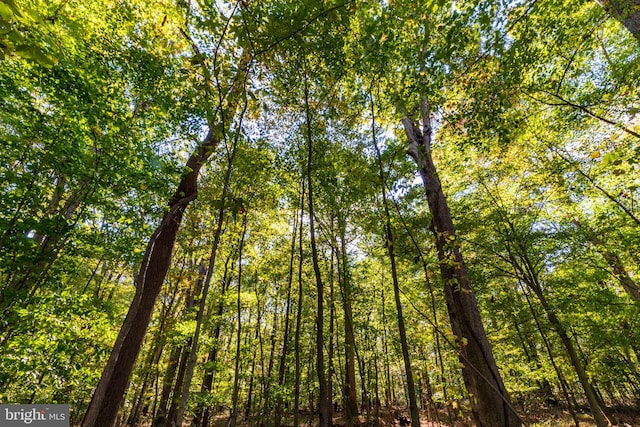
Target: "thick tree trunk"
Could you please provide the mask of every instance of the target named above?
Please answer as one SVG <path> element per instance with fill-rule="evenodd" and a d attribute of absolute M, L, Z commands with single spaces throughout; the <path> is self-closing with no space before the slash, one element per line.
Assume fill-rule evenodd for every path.
<path fill-rule="evenodd" d="M 136 292 L 104 371 L 95 391 L 82 423 L 82 427 L 107 427 L 115 424 L 119 408 L 129 381 L 132 370 L 138 355 L 159 293 L 172 260 L 173 249 L 185 209 L 197 196 L 197 180 L 200 169 L 210 156 L 218 143 L 218 139 L 211 130 L 188 160 L 185 168 L 186 172 L 169 204 L 169 208 L 159 225 L 151 236 L 144 255 L 141 268 L 136 280 Z"/>
<path fill-rule="evenodd" d="M 634 37 L 640 40 L 640 0 L 596 0 L 611 16 L 621 22 Z"/>
<path fill-rule="evenodd" d="M 408 117 L 402 120 L 409 143 L 408 153 L 417 164 L 423 182 L 432 219 L 432 223 L 448 311 L 453 332 L 456 337 L 465 385 L 471 397 L 472 411 L 477 424 L 484 427 L 511 426 L 520 426 L 521 422 L 512 405 L 497 366 L 483 326 L 475 297 L 470 285 L 470 280 L 456 238 L 456 233 L 448 206 L 431 154 L 431 132 L 430 113 L 427 101 L 422 99 L 422 110 L 423 130 L 419 129 Z"/>
<path fill-rule="evenodd" d="M 188 399 L 199 347 L 199 340 L 205 313 L 208 294 L 213 276 L 214 271 L 217 258 L 217 252 L 222 233 L 222 226 L 226 211 L 226 203 L 235 156 L 237 152 L 239 132 L 233 142 L 232 150 L 228 158 L 221 198 L 217 226 L 214 235 L 214 240 L 208 265 L 207 272 L 201 292 L 196 317 L 196 326 L 189 354 L 184 384 L 181 384 L 180 395 L 181 399 L 179 408 L 177 414 L 177 427 L 181 426 Z M 246 110 L 246 102 L 245 107 L 241 115 L 241 120 Z"/>

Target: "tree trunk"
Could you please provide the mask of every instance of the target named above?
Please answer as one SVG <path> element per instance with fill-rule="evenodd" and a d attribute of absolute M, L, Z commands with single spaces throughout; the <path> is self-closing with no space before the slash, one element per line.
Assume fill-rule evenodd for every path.
<path fill-rule="evenodd" d="M 82 423 L 82 427 L 111 426 L 115 424 L 119 409 L 146 332 L 157 297 L 160 291 L 171 262 L 173 249 L 185 209 L 197 196 L 197 180 L 200 169 L 218 145 L 218 138 L 211 129 L 206 137 L 198 146 L 186 163 L 186 172 L 169 204 L 168 210 L 149 240 L 143 259 L 141 268 L 136 280 L 136 293 L 120 331 L 108 361 L 93 396 Z"/>
<path fill-rule="evenodd" d="M 152 425 L 156 427 L 162 426 L 167 416 L 169 400 L 173 386 L 174 379 L 176 374 L 181 353 L 183 348 L 181 345 L 172 349 L 163 379 L 163 383 L 160 400 L 158 406 Z"/>
<path fill-rule="evenodd" d="M 611 16 L 621 22 L 625 27 L 636 39 L 640 39 L 640 0 L 596 0 Z"/>
<path fill-rule="evenodd" d="M 591 412 L 598 427 L 608 427 L 610 423 L 605 413 L 604 408 L 599 401 L 593 388 L 590 383 L 582 362 L 579 357 L 575 347 L 568 334 L 566 329 L 549 304 L 543 291 L 543 287 L 540 281 L 536 270 L 533 263 L 528 255 L 527 249 L 522 243 L 516 242 L 516 249 L 512 248 L 510 241 L 507 241 L 507 251 L 510 262 L 515 271 L 516 276 L 536 295 L 548 319 L 551 326 L 558 335 L 563 345 L 571 363 L 578 377 L 588 401 Z M 508 224 L 510 231 L 515 232 L 515 227 L 509 220 Z"/>
<path fill-rule="evenodd" d="M 484 427 L 507 426 L 520 426 L 521 422 L 512 405 L 497 366 L 483 326 L 475 297 L 470 285 L 470 280 L 456 238 L 456 233 L 445 196 L 431 156 L 431 128 L 429 107 L 424 97 L 421 103 L 423 129 L 418 128 L 408 117 L 402 120 L 409 143 L 408 153 L 417 164 L 424 186 L 429 207 L 432 217 L 432 230 L 434 234 L 447 306 L 453 332 L 456 337 L 464 382 L 471 397 L 472 411 L 477 424 Z"/>
<path fill-rule="evenodd" d="M 301 372 L 300 349 L 300 343 L 303 296 L 303 282 L 302 278 L 303 262 L 303 237 L 305 190 L 305 181 L 303 178 L 301 184 L 302 192 L 300 210 L 300 230 L 298 240 L 298 275 L 297 279 L 298 283 L 298 292 L 296 312 L 296 324 L 294 338 L 294 358 L 295 370 L 294 393 L 294 427 L 299 427 L 300 389 Z"/>
<path fill-rule="evenodd" d="M 282 349 L 280 356 L 278 371 L 278 381 L 279 391 L 276 402 L 274 423 L 275 427 L 280 427 L 282 419 L 282 390 L 284 386 L 286 369 L 286 360 L 288 351 L 290 335 L 290 317 L 292 293 L 291 294 L 293 280 L 296 243 L 298 224 L 297 211 L 294 216 L 288 273 L 287 292 L 284 325 L 284 331 Z"/>
<path fill-rule="evenodd" d="M 330 304 L 329 325 L 328 361 L 327 371 L 328 373 L 328 379 L 327 383 L 329 407 L 329 416 L 330 424 L 333 425 L 334 409 L 333 381 L 334 375 L 334 370 L 335 342 L 334 338 L 335 324 L 335 300 L 334 277 L 334 260 L 335 252 L 332 247 L 331 255 L 329 281 L 329 286 L 330 290 L 329 297 Z M 332 220 L 332 235 L 333 233 L 333 218 Z"/>
<path fill-rule="evenodd" d="M 416 395 L 416 391 L 407 340 L 402 307 L 395 255 L 395 251 L 393 231 L 391 225 L 391 220 L 386 191 L 386 183 L 381 155 L 377 142 L 375 124 L 375 116 L 374 111 L 373 96 L 371 96 L 372 128 L 372 137 L 375 150 L 376 150 L 383 205 L 385 218 L 385 231 L 386 245 L 391 265 L 392 280 L 397 314 L 398 325 L 404 364 L 406 377 L 411 423 L 412 427 L 420 427 L 419 410 Z"/>
<path fill-rule="evenodd" d="M 265 419 L 270 418 L 271 406 L 271 393 L 272 375 L 275 357 L 276 337 L 278 314 L 277 310 L 274 310 L 270 340 L 270 348 L 268 365 L 266 373 L 266 376 L 263 376 L 264 380 L 264 385 L 262 398 L 264 399 L 263 406 L 263 416 L 259 426 L 265 427 Z M 278 301 L 276 300 L 274 305 L 278 307 Z"/>
<path fill-rule="evenodd" d="M 393 386 L 390 367 L 388 343 L 388 337 L 385 304 L 385 295 L 384 288 L 381 292 L 382 321 L 383 331 L 383 347 L 384 353 L 385 375 L 385 407 L 388 409 L 395 405 L 395 395 L 393 390 Z"/>
<path fill-rule="evenodd" d="M 179 412 L 182 398 L 181 390 L 183 389 L 188 366 L 188 357 L 193 339 L 190 336 L 180 348 L 181 353 L 179 366 L 170 406 L 164 423 L 164 427 L 175 427 L 181 425 L 182 418 Z M 199 275 L 194 287 L 187 296 L 186 301 L 185 316 L 199 303 L 197 299 L 201 292 L 206 272 L 205 267 L 202 261 L 197 269 Z"/>
<path fill-rule="evenodd" d="M 199 339 L 206 309 L 206 305 L 208 294 L 213 276 L 217 257 L 217 252 L 222 233 L 222 226 L 226 210 L 227 194 L 229 190 L 230 182 L 235 156 L 237 152 L 239 133 L 238 131 L 233 142 L 232 150 L 228 157 L 227 166 L 225 174 L 220 203 L 217 226 L 214 234 L 214 238 L 209 261 L 207 268 L 207 272 L 202 289 L 196 316 L 196 327 L 187 362 L 187 369 L 184 383 L 180 390 L 181 401 L 177 416 L 178 423 L 175 427 L 181 426 L 188 399 L 199 347 Z M 246 102 L 245 108 L 242 112 L 240 119 L 241 122 L 246 110 Z M 246 220 L 246 211 L 245 213 L 245 222 Z"/>
<path fill-rule="evenodd" d="M 319 427 L 328 427 L 330 423 L 329 417 L 330 405 L 325 371 L 324 354 L 324 305 L 323 282 L 320 269 L 318 252 L 316 243 L 313 195 L 312 174 L 313 143 L 311 127 L 311 117 L 309 99 L 308 80 L 305 74 L 305 108 L 306 112 L 307 144 L 308 155 L 307 160 L 307 175 L 308 197 L 309 220 L 310 238 L 312 257 L 312 262 L 315 276 L 317 291 L 316 334 L 316 368 L 319 385 L 319 398 L 318 402 L 319 408 Z"/>
<path fill-rule="evenodd" d="M 207 356 L 207 363 L 214 365 L 217 359 L 221 329 L 222 316 L 224 312 L 224 304 L 225 294 L 228 288 L 229 276 L 229 263 L 235 256 L 233 251 L 227 257 L 225 261 L 220 293 L 218 296 L 218 301 L 216 311 L 216 316 L 214 322 L 215 325 L 213 333 L 213 337 L 214 343 Z M 206 404 L 198 416 L 194 417 L 194 426 L 208 427 L 210 420 L 210 408 Z M 214 375 L 213 368 L 207 371 L 203 380 L 201 388 L 201 393 L 207 393 L 212 391 Z"/>
<path fill-rule="evenodd" d="M 536 325 L 540 333 L 552 366 L 558 378 L 559 384 L 560 382 L 562 392 L 567 404 L 568 409 L 576 426 L 579 427 L 579 420 L 575 411 L 573 403 L 571 400 L 564 376 L 556 362 L 552 350 L 551 346 L 541 325 L 535 310 L 525 290 L 524 294 L 529 307 Z"/>
<path fill-rule="evenodd" d="M 449 401 L 445 381 L 444 366 L 442 362 L 441 346 L 440 341 L 440 330 L 436 307 L 436 303 L 434 291 L 429 275 L 428 265 L 421 248 L 403 217 L 397 203 L 392 199 L 398 215 L 403 225 L 403 226 L 418 254 L 417 258 L 420 260 L 425 279 L 425 282 L 429 290 L 432 318 L 429 323 L 433 326 L 434 339 L 436 346 L 435 365 L 440 367 L 440 384 L 442 384 L 444 402 Z M 431 422 L 431 410 L 434 408 L 433 391 L 427 369 L 425 373 L 429 391 L 428 398 L 428 421 Z M 450 422 L 453 424 L 449 406 L 447 407 Z M 439 422 L 438 410 L 434 410 L 435 418 Z"/>
<path fill-rule="evenodd" d="M 174 194 L 168 204 L 168 209 L 148 242 L 139 272 L 135 280 L 136 292 L 103 372 L 82 422 L 82 427 L 109 427 L 114 425 L 136 360 L 149 324 L 155 303 L 171 263 L 175 243 L 184 212 L 190 203 L 197 198 L 199 172 L 217 147 L 221 136 L 226 131 L 224 117 L 225 113 L 235 113 L 241 91 L 245 84 L 249 57 L 244 58 L 230 90 L 227 108 L 221 112 L 222 117 L 219 124 L 210 123 L 207 135 L 198 145 L 187 161 L 184 170 L 184 174 Z"/>
<path fill-rule="evenodd" d="M 252 411 L 253 393 L 255 378 L 255 369 L 257 353 L 257 347 L 254 346 L 252 357 L 250 374 L 249 387 L 247 394 L 247 401 L 245 409 L 245 419 L 250 419 Z M 256 324 L 256 331 L 254 337 L 254 341 L 258 340 L 259 335 L 260 325 L 259 320 Z M 259 312 L 258 314 L 258 320 L 260 317 Z"/>
<path fill-rule="evenodd" d="M 339 216 L 338 219 L 338 225 L 340 236 L 340 259 L 337 264 L 342 267 L 338 271 L 342 294 L 341 292 L 344 317 L 345 349 L 345 366 L 344 403 L 345 417 L 348 426 L 351 426 L 357 419 L 358 412 L 357 407 L 356 382 L 355 367 L 355 351 L 356 347 L 353 324 L 352 303 L 352 295 L 351 282 L 348 263 L 345 240 L 346 228 L 346 221 Z"/>
<path fill-rule="evenodd" d="M 227 426 L 233 427 L 236 425 L 238 412 L 239 380 L 240 374 L 241 338 L 242 327 L 241 314 L 241 293 L 243 249 L 247 226 L 247 216 L 245 211 L 243 218 L 243 226 L 241 238 L 238 251 L 238 270 L 236 302 L 237 314 L 237 336 L 235 360 L 234 382 L 232 396 L 232 412 Z"/>

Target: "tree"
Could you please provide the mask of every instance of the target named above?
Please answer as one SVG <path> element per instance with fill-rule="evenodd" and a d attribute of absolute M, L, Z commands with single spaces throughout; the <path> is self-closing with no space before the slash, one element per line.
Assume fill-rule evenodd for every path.
<path fill-rule="evenodd" d="M 229 422 L 286 425 L 375 422 L 394 413 L 412 423 L 474 421 L 480 425 L 519 425 L 509 395 L 527 417 L 552 405 L 567 407 L 578 425 L 577 408 L 589 405 L 598 426 L 613 418 L 640 393 L 638 296 L 640 165 L 637 122 L 640 60 L 633 40 L 616 20 L 634 19 L 636 1 L 603 3 L 563 0 L 556 2 L 455 2 L 253 1 L 165 3 L 154 0 L 133 0 L 125 4 L 80 1 L 0 0 L 0 367 L 0 401 L 71 403 L 74 424 L 111 425 L 118 422 L 205 426 L 225 417 Z"/>
<path fill-rule="evenodd" d="M 484 426 L 500 425 L 519 426 L 521 422 L 510 401 L 487 339 L 465 265 L 457 241 L 457 237 L 446 200 L 431 155 L 432 132 L 429 102 L 423 98 L 421 104 L 422 130 L 407 117 L 402 120 L 409 143 L 408 153 L 414 160 L 418 166 L 432 217 L 432 231 L 436 241 L 441 277 L 445 287 L 445 295 L 451 324 L 458 346 L 465 384 L 471 396 L 476 422 Z"/>
<path fill-rule="evenodd" d="M 406 377 L 411 418 L 412 427 L 420 427 L 419 411 L 416 398 L 416 390 L 409 352 L 400 293 L 396 260 L 395 247 L 395 241 L 391 224 L 391 218 L 387 194 L 385 174 L 383 166 L 381 153 L 378 145 L 376 133 L 375 114 L 373 95 L 370 92 L 371 106 L 372 137 L 378 164 L 383 207 L 384 211 L 384 225 L 386 244 L 391 265 L 391 270 L 399 331 Z"/>

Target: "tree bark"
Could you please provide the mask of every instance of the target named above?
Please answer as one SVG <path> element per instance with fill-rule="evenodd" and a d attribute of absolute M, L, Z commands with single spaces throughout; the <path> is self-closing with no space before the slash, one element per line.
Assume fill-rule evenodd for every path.
<path fill-rule="evenodd" d="M 352 425 L 357 421 L 358 412 L 357 405 L 355 363 L 355 350 L 356 348 L 353 324 L 352 302 L 352 292 L 345 241 L 346 225 L 344 220 L 338 215 L 338 225 L 340 236 L 340 258 L 338 262 L 338 266 L 343 266 L 338 270 L 340 284 L 344 317 L 345 349 L 345 368 L 344 401 L 345 416 L 348 427 Z"/>
<path fill-rule="evenodd" d="M 537 297 L 552 327 L 558 335 L 562 343 L 581 384 L 588 402 L 590 410 L 598 427 L 607 427 L 611 424 L 605 413 L 605 409 L 599 400 L 590 382 L 583 364 L 568 334 L 566 329 L 549 304 L 543 291 L 543 287 L 533 266 L 533 264 L 527 254 L 525 248 L 520 245 L 518 254 L 514 253 L 509 243 L 507 249 L 510 261 L 518 277 Z M 509 222 L 509 226 L 513 229 L 513 225 Z"/>
<path fill-rule="evenodd" d="M 181 425 L 182 418 L 179 412 L 182 396 L 181 390 L 183 389 L 188 366 L 187 367 L 188 357 L 193 340 L 193 336 L 186 339 L 184 344 L 180 346 L 180 362 L 176 378 L 176 382 L 173 390 L 173 394 L 167 415 L 164 423 L 164 427 L 175 427 Z M 190 311 L 198 304 L 197 298 L 200 296 L 206 272 L 204 263 L 200 262 L 198 269 L 198 277 L 193 288 L 186 297 L 185 315 L 188 316 Z"/>
<path fill-rule="evenodd" d="M 294 264 L 298 225 L 297 211 L 294 215 L 288 272 L 286 304 L 284 324 L 284 331 L 282 349 L 280 356 L 278 371 L 278 380 L 279 392 L 276 400 L 274 426 L 280 427 L 282 423 L 282 388 L 284 387 L 286 370 L 286 360 L 289 347 L 290 333 L 290 318 L 292 294 L 292 288 L 294 269 Z"/>
<path fill-rule="evenodd" d="M 167 416 L 169 400 L 173 386 L 174 378 L 175 378 L 181 353 L 182 353 L 183 346 L 177 346 L 172 349 L 165 372 L 163 379 L 163 383 L 160 400 L 158 406 L 152 425 L 152 426 L 157 427 L 162 426 Z"/>
<path fill-rule="evenodd" d="M 217 252 L 222 232 L 222 226 L 226 210 L 227 194 L 229 190 L 230 182 L 235 156 L 237 152 L 239 133 L 238 131 L 233 142 L 232 150 L 228 158 L 218 215 L 218 221 L 215 233 L 206 275 L 203 285 L 196 316 L 196 326 L 187 364 L 187 369 L 184 383 L 180 390 L 181 400 L 177 415 L 177 427 L 181 426 L 189 394 L 199 347 L 199 340 L 205 313 L 207 298 L 210 287 L 217 258 Z M 245 106 L 240 117 L 240 122 L 239 127 L 246 111 L 246 101 Z M 245 222 L 246 220 L 246 211 L 245 213 Z"/>
<path fill-rule="evenodd" d="M 385 407 L 388 409 L 395 405 L 395 395 L 392 381 L 390 365 L 388 343 L 388 338 L 387 323 L 385 305 L 386 306 L 384 288 L 381 292 L 381 299 L 383 335 L 384 365 L 385 363 Z"/>
<path fill-rule="evenodd" d="M 325 370 L 324 355 L 324 296 L 323 292 L 324 286 L 320 269 L 315 234 L 315 225 L 313 196 L 312 173 L 313 141 L 311 127 L 311 115 L 309 101 L 308 79 L 305 74 L 305 100 L 307 140 L 307 148 L 308 152 L 307 163 L 307 172 L 309 222 L 310 238 L 312 257 L 312 262 L 315 276 L 317 291 L 316 334 L 316 368 L 319 386 L 319 427 L 328 427 L 331 421 L 329 418 L 330 404 Z"/>
<path fill-rule="evenodd" d="M 298 275 L 297 279 L 298 283 L 298 291 L 296 313 L 296 324 L 294 338 L 294 358 L 295 370 L 294 393 L 294 427 L 299 427 L 300 388 L 301 376 L 300 343 L 302 315 L 303 291 L 303 261 L 304 263 L 303 252 L 304 209 L 305 201 L 305 181 L 303 177 L 301 184 L 302 191 L 300 209 L 300 230 L 298 238 Z"/>
<path fill-rule="evenodd" d="M 398 324 L 406 378 L 411 422 L 412 427 L 420 427 L 419 410 L 417 402 L 415 385 L 408 346 L 402 307 L 395 255 L 395 251 L 393 231 L 391 225 L 391 220 L 386 191 L 386 181 L 384 177 L 384 171 L 381 154 L 377 142 L 375 126 L 375 120 L 373 96 L 370 96 L 371 100 L 372 124 L 372 138 L 377 157 L 377 161 L 379 169 L 379 175 L 385 219 L 385 225 L 384 229 L 387 249 L 391 265 L 391 269 Z"/>
<path fill-rule="evenodd" d="M 531 312 L 537 328 L 541 336 L 551 363 L 560 384 L 562 392 L 567 404 L 568 409 L 576 426 L 579 427 L 579 421 L 569 394 L 563 374 L 556 362 L 552 350 L 551 346 L 541 325 L 535 310 L 526 291 L 523 292 Z"/>
<path fill-rule="evenodd" d="M 625 27 L 636 39 L 640 39 L 640 0 L 596 0 L 611 16 L 621 22 Z"/>
<path fill-rule="evenodd" d="M 243 256 L 243 249 L 247 227 L 247 216 L 245 211 L 243 218 L 243 224 L 242 233 L 239 245 L 238 254 L 238 278 L 236 298 L 237 318 L 237 329 L 235 362 L 234 381 L 232 396 L 232 412 L 227 426 L 233 427 L 236 425 L 238 413 L 239 379 L 241 374 L 240 369 L 241 343 L 242 321 L 241 316 L 242 312 L 241 299 L 242 268 Z"/>
<path fill-rule="evenodd" d="M 214 324 L 213 339 L 213 344 L 208 354 L 207 363 L 213 365 L 217 362 L 217 357 L 221 330 L 222 316 L 224 312 L 224 302 L 225 296 L 229 283 L 229 263 L 235 256 L 234 252 L 230 252 L 225 261 L 223 277 L 221 283 L 221 288 L 217 304 Z M 210 409 L 208 405 L 205 405 L 200 412 L 194 419 L 193 424 L 196 426 L 208 427 L 210 420 Z M 214 375 L 212 368 L 206 372 L 201 387 L 201 392 L 206 393 L 212 391 Z"/>
<path fill-rule="evenodd" d="M 521 422 L 512 405 L 500 374 L 484 329 L 475 297 L 470 285 L 470 280 L 456 237 L 456 233 L 446 199 L 431 154 L 431 127 L 429 106 L 424 98 L 421 103 L 423 127 L 422 131 L 408 117 L 402 120 L 409 144 L 408 153 L 417 164 L 424 186 L 430 212 L 432 216 L 432 230 L 434 234 L 447 307 L 453 332 L 456 337 L 464 382 L 471 399 L 473 415 L 477 424 L 484 427 L 506 426 L 511 427 L 520 426 Z"/>
<path fill-rule="evenodd" d="M 197 180 L 201 167 L 208 159 L 218 144 L 218 139 L 211 128 L 207 135 L 187 161 L 185 168 L 186 172 L 169 204 L 169 208 L 149 240 L 143 259 L 141 268 L 136 280 L 136 293 L 120 331 L 104 371 L 94 393 L 82 423 L 82 427 L 103 426 L 114 426 L 119 409 L 146 332 L 157 297 L 160 291 L 171 262 L 173 249 L 184 212 L 190 202 L 197 198 Z"/>

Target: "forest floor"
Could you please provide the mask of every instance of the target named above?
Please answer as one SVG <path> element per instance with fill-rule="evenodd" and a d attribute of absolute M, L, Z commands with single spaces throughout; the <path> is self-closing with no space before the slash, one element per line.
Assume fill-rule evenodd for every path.
<path fill-rule="evenodd" d="M 539 407 L 530 409 L 523 415 L 523 419 L 528 427 L 574 427 L 575 425 L 569 412 L 560 408 Z M 359 417 L 360 426 L 383 427 L 402 426 L 407 425 L 408 410 L 392 410 L 381 408 L 375 421 L 375 414 L 372 410 L 368 422 L 366 414 Z M 459 417 L 450 422 L 446 411 L 442 410 L 437 415 L 432 413 L 431 422 L 426 413 L 421 416 L 421 427 L 470 427 L 474 424 L 468 419 Z M 640 427 L 640 407 L 636 408 L 630 408 L 612 409 L 612 421 L 614 427 Z M 581 411 L 578 415 L 580 427 L 596 427 L 593 418 L 585 411 Z M 313 417 L 307 414 L 301 414 L 299 422 L 302 427 L 308 426 L 312 427 L 317 425 L 317 417 Z M 215 418 L 212 427 L 226 427 L 228 419 L 228 414 L 221 414 Z M 333 419 L 333 425 L 337 427 L 347 426 L 341 414 L 336 413 Z M 283 426 L 293 426 L 293 415 L 283 421 Z M 250 420 L 237 424 L 243 426 L 250 426 L 256 424 Z"/>

